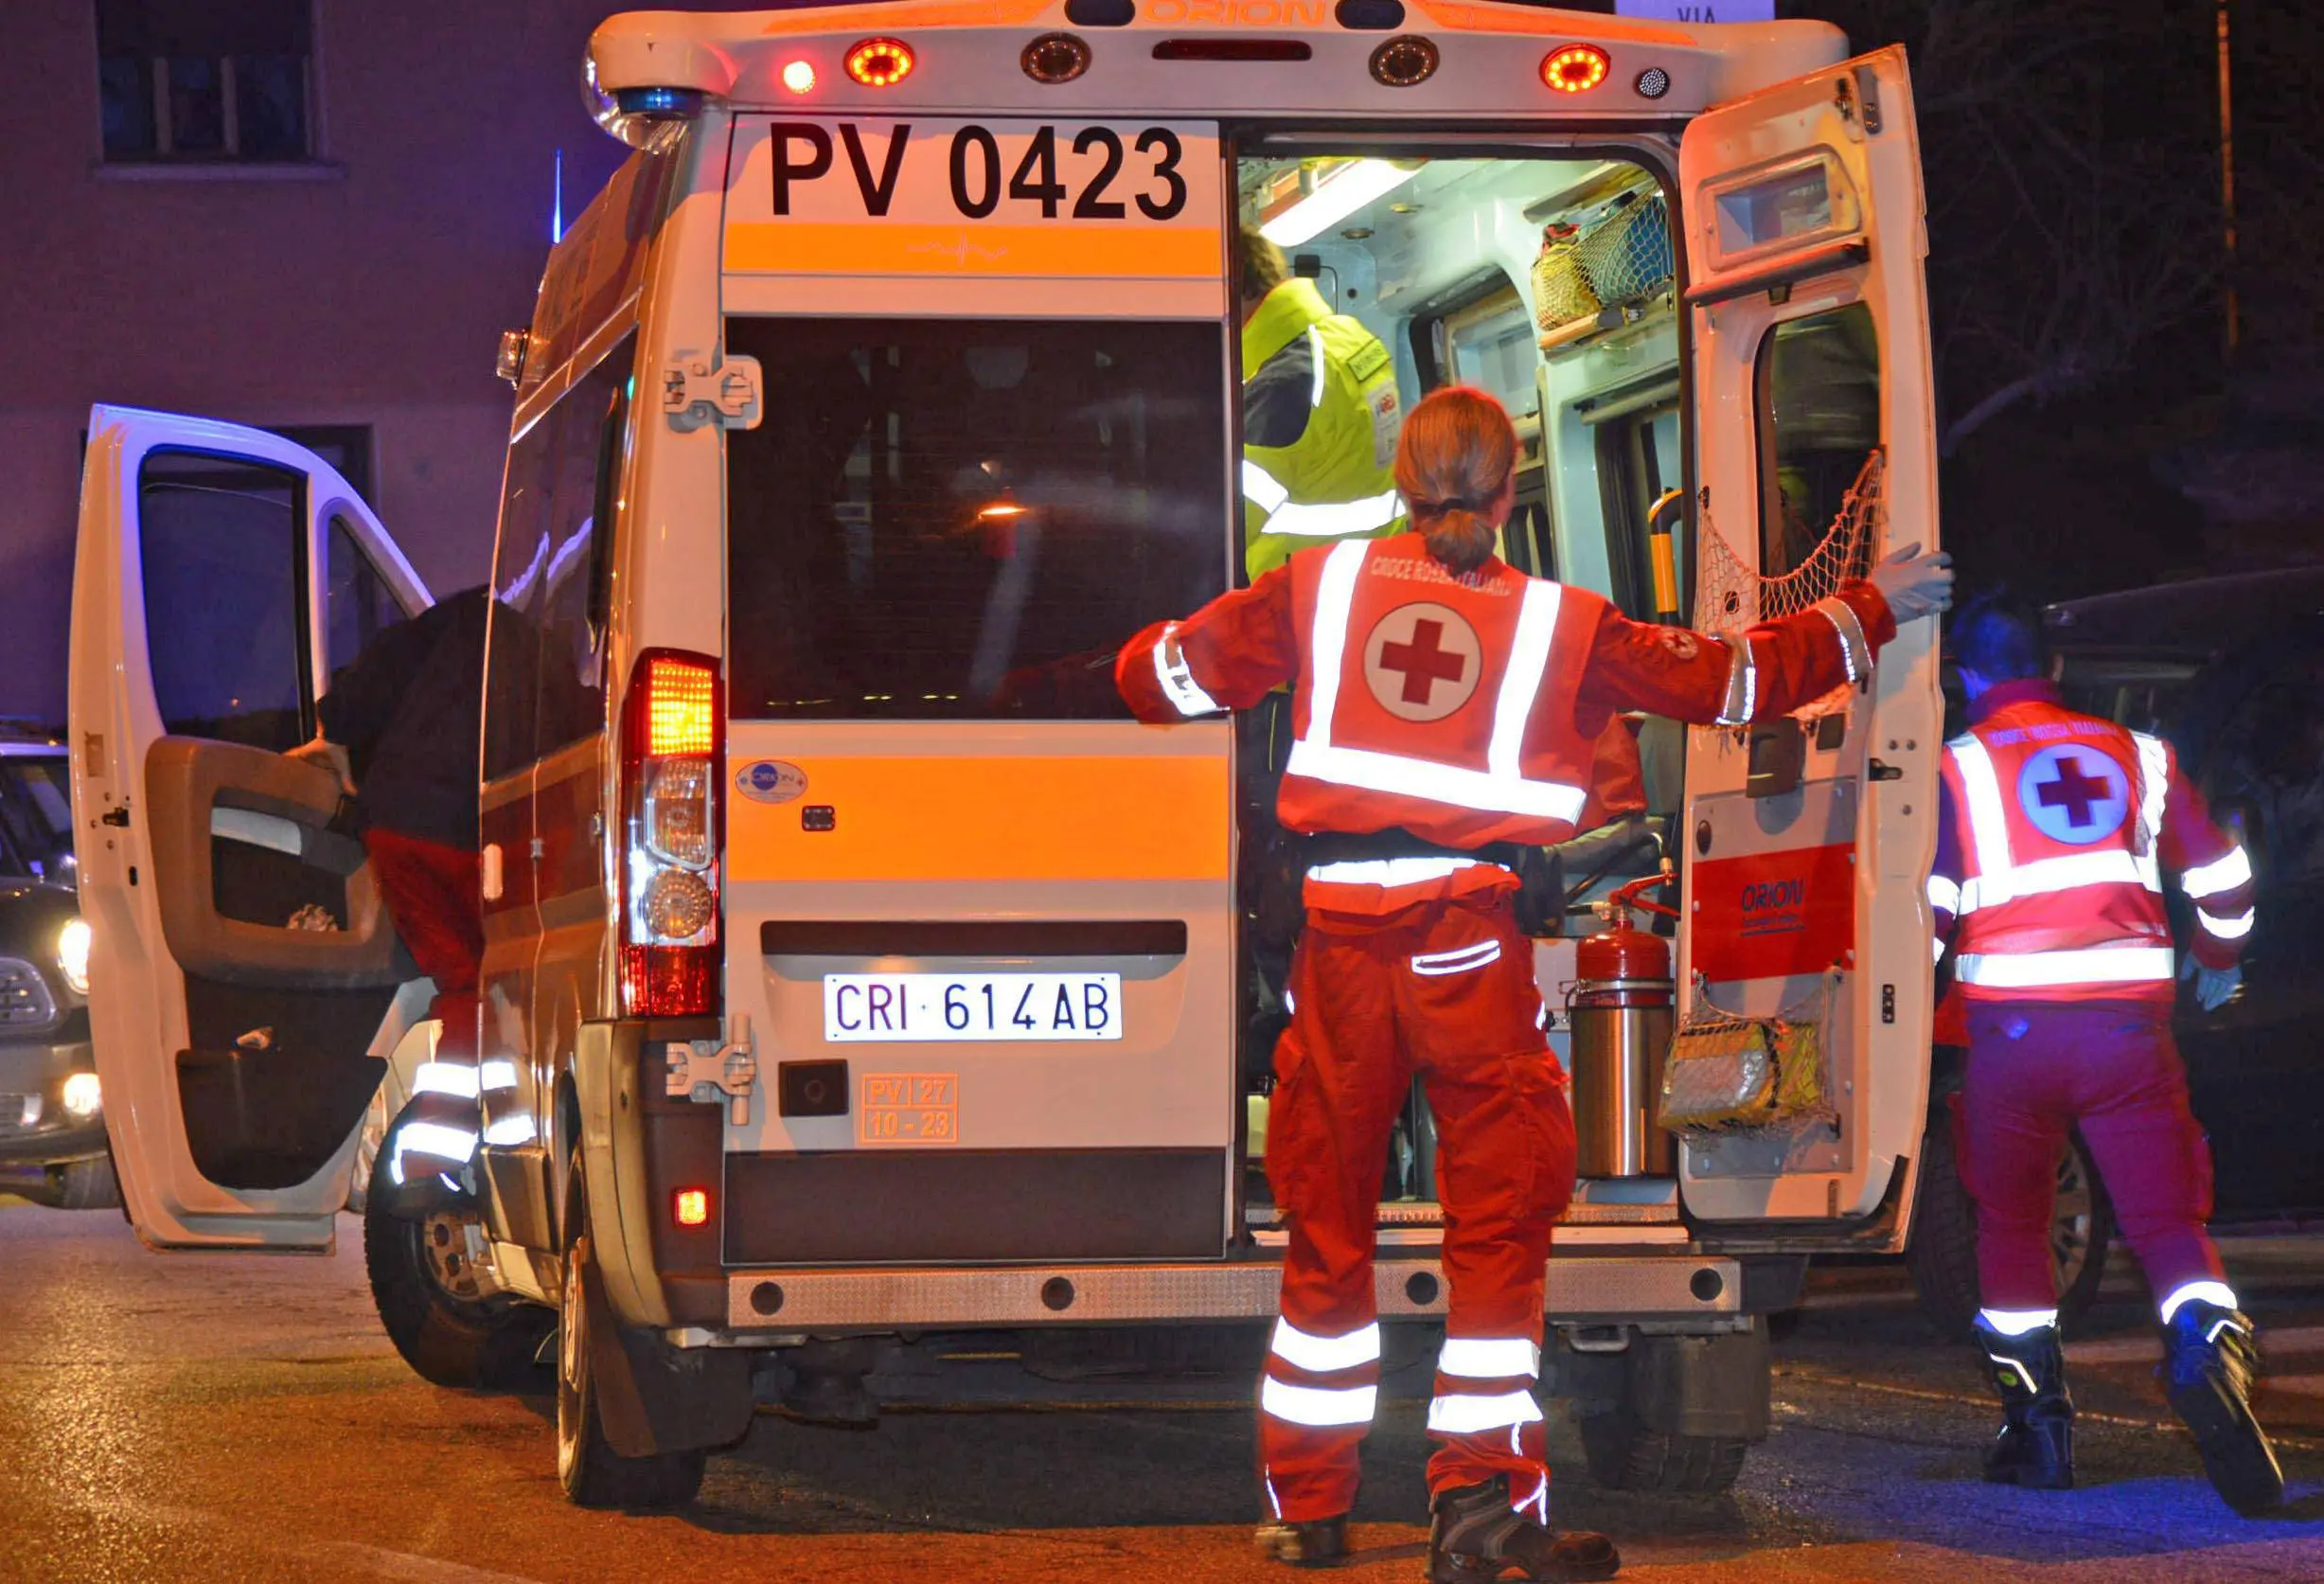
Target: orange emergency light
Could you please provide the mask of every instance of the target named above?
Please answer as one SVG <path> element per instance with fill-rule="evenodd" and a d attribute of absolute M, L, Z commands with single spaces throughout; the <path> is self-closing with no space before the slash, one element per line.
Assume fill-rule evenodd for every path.
<path fill-rule="evenodd" d="M 915 55 L 904 42 L 888 38 L 873 38 L 860 41 L 850 49 L 845 59 L 845 70 L 855 81 L 864 86 L 884 88 L 902 81 L 915 66 Z"/>
<path fill-rule="evenodd" d="M 1599 86 L 1610 73 L 1610 58 L 1605 50 L 1590 44 L 1576 44 L 1564 46 L 1551 53 L 1543 62 L 1541 73 L 1545 84 L 1554 91 L 1570 95 L 1585 93 Z"/>
<path fill-rule="evenodd" d="M 679 1188 L 673 1196 L 673 1216 L 677 1224 L 685 1227 L 699 1227 L 706 1224 L 709 1219 L 710 1197 L 708 1189 L 700 1187 Z"/>

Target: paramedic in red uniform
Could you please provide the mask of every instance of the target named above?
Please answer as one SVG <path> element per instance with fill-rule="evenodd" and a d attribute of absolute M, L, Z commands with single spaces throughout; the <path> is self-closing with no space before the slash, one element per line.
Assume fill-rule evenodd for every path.
<path fill-rule="evenodd" d="M 1514 922 L 1511 849 L 1566 840 L 1582 815 L 1601 736 L 1623 708 L 1730 725 L 1787 711 L 1865 672 L 1897 620 L 1943 608 L 1952 578 L 1942 559 L 1904 552 L 1808 612 L 1725 639 L 1629 621 L 1597 595 L 1516 573 L 1491 553 L 1514 500 L 1515 435 L 1492 397 L 1461 387 L 1431 394 L 1404 424 L 1394 475 L 1417 532 L 1308 549 L 1180 622 L 1158 623 L 1121 650 L 1116 683 L 1140 718 L 1161 723 L 1258 703 L 1273 687 L 1292 685 L 1294 737 L 1278 799 L 1282 824 L 1312 837 L 1304 882 L 1307 925 L 1291 970 L 1292 1024 L 1278 1045 L 1267 1164 L 1289 1233 L 1277 1323 L 1260 1392 L 1263 1481 L 1275 1522 L 1261 1538 L 1279 1559 L 1317 1565 L 1340 1558 L 1380 1365 L 1371 1257 L 1389 1130 L 1417 1070 L 1437 1124 L 1449 1311 L 1432 1406 L 1430 1577 L 1441 1580 L 1607 1578 L 1619 1562 L 1605 1538 L 1550 1529 L 1542 1415 L 1535 1399 L 1551 1229 L 1572 1191 L 1575 1145 L 1561 1069 L 1547 1047 L 1530 943 Z"/>
<path fill-rule="evenodd" d="M 2212 1484 L 2241 1512 L 2266 1510 L 2281 1500 L 2281 1472 L 2246 1400 L 2256 1362 L 2253 1335 L 2205 1226 L 2211 1191 L 2209 1148 L 2192 1114 L 2172 1028 L 2175 966 L 2163 883 L 2172 875 L 2192 903 L 2195 926 L 2182 968 L 2206 1011 L 2236 993 L 2242 942 L 2254 924 L 2252 869 L 2243 847 L 2215 828 L 2167 742 L 2067 708 L 2046 674 L 2036 626 L 1998 604 L 1979 602 L 1956 620 L 1951 650 L 1969 703 L 1970 731 L 1946 745 L 1938 853 L 1928 889 L 1941 942 L 1949 932 L 1967 1018 L 1969 1053 L 1962 1097 L 1962 1175 L 1978 1205 L 1982 1313 L 1976 1328 L 2005 1406 L 2005 1424 L 1986 1455 L 1987 1479 L 2051 1489 L 2072 1486 L 2071 1419 L 2049 1254 L 2055 1165 L 2068 1130 L 2079 1127 L 2160 1308 L 2170 1400 L 2194 1433 Z"/>
<path fill-rule="evenodd" d="M 390 1148 L 391 1181 L 432 1184 L 467 1166 L 478 1143 L 479 976 L 483 945 L 479 858 L 480 728 L 489 595 L 479 587 L 443 599 L 417 617 L 383 630 L 337 673 L 318 706 L 320 735 L 293 756 L 329 764 L 352 789 L 355 814 L 375 882 L 402 942 L 435 991 L 429 1015 L 442 1023 L 435 1058 L 421 1068 Z M 417 1189 L 408 1201 L 416 1210 L 429 1207 Z"/>

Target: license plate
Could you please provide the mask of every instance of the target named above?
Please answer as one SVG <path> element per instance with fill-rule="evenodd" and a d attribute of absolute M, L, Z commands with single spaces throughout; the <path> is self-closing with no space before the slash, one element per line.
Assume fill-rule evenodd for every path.
<path fill-rule="evenodd" d="M 1122 1038 L 1122 982 L 1119 973 L 868 974 L 836 973 L 823 977 L 827 1042 L 881 1042 L 1117 1041 Z"/>

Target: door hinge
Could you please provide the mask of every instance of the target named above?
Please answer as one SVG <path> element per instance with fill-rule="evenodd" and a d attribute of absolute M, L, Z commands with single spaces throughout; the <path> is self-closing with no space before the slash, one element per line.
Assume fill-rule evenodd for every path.
<path fill-rule="evenodd" d="M 673 428 L 683 433 L 713 424 L 722 429 L 754 429 L 763 417 L 763 379 L 760 365 L 752 357 L 729 354 L 717 367 L 706 358 L 682 354 L 664 367 L 662 406 Z"/>
<path fill-rule="evenodd" d="M 736 1014 L 731 1023 L 732 1038 L 723 1044 L 711 1041 L 668 1043 L 665 1045 L 665 1095 L 672 1098 L 685 1097 L 702 1103 L 716 1102 L 722 1095 L 731 1102 L 729 1115 L 734 1126 L 746 1126 L 750 1118 L 750 1095 L 755 1084 L 757 1071 L 748 1015 Z"/>

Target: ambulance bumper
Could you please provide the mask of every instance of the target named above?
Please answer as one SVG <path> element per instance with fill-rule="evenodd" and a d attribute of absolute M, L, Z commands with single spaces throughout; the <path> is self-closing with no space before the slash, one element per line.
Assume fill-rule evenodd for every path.
<path fill-rule="evenodd" d="M 1276 1309 L 1281 1267 L 1271 1259 L 1225 1262 L 949 1269 L 736 1269 L 729 1272 L 729 1326 L 745 1346 L 753 1331 L 779 1333 L 1094 1324 L 1217 1322 L 1269 1317 Z M 1545 1308 L 1555 1323 L 1718 1322 L 1743 1314 L 1743 1270 L 1735 1259 L 1675 1250 L 1668 1254 L 1559 1255 L 1548 1264 Z M 1380 1258 L 1375 1265 L 1375 1295 L 1382 1319 L 1442 1317 L 1448 1295 L 1441 1268 L 1434 1258 Z"/>

